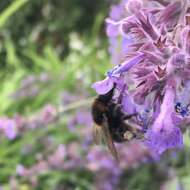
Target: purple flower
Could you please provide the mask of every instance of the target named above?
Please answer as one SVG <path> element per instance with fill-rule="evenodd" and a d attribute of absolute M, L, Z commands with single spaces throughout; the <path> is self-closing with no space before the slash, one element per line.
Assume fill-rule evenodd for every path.
<path fill-rule="evenodd" d="M 14 121 L 8 121 L 7 125 L 5 129 L 5 133 L 7 137 L 11 140 L 15 139 L 15 138 L 17 135 L 17 129 L 15 125 Z"/>
<path fill-rule="evenodd" d="M 112 73 L 112 76 L 116 76 L 124 72 L 126 72 L 130 70 L 134 65 L 138 64 L 145 59 L 146 55 L 145 57 L 145 54 L 140 54 L 135 57 L 129 60 L 128 60 L 120 65 L 115 67 Z"/>
<path fill-rule="evenodd" d="M 106 19 L 107 27 L 107 32 L 110 44 L 109 51 L 111 55 L 114 67 L 107 72 L 107 78 L 93 85 L 98 94 L 104 94 L 112 89 L 113 85 L 117 86 L 114 92 L 114 101 L 121 102 L 124 114 L 132 113 L 136 112 L 137 116 L 129 121 L 134 126 L 140 127 L 145 134 L 145 140 L 150 149 L 160 154 L 166 150 L 172 148 L 182 148 L 183 142 L 181 128 L 187 128 L 190 120 L 188 118 L 190 111 L 190 98 L 189 94 L 190 68 L 190 19 L 188 7 L 190 6 L 190 1 L 170 1 L 154 0 L 150 1 L 140 0 L 130 0 L 121 3 L 111 10 L 110 17 Z M 128 87 L 123 91 L 123 87 Z"/>
<path fill-rule="evenodd" d="M 107 20 L 106 24 L 107 22 L 106 32 L 107 36 L 110 37 L 114 37 L 118 36 L 119 32 L 119 23 L 115 22 L 110 19 L 107 19 Z"/>
<path fill-rule="evenodd" d="M 168 149 L 175 148 L 182 148 L 183 144 L 183 140 L 182 135 L 180 129 L 172 125 L 172 126 L 170 125 L 171 129 L 172 128 L 169 132 L 169 130 L 164 128 L 166 128 L 166 125 L 169 125 L 168 123 L 164 123 L 163 125 L 163 129 L 162 129 L 158 131 L 153 130 L 149 130 L 146 135 L 147 139 L 148 139 L 147 143 L 148 145 L 151 149 L 159 154 L 161 154 Z"/>
<path fill-rule="evenodd" d="M 111 90 L 113 88 L 114 84 L 113 80 L 110 78 L 108 77 L 103 80 L 104 81 L 99 81 L 93 84 L 92 87 L 93 88 L 95 89 L 98 94 L 105 94 Z"/>
<path fill-rule="evenodd" d="M 130 13 L 134 13 L 134 14 L 139 12 L 139 11 L 142 7 L 143 3 L 142 0 L 129 0 L 127 3 L 127 8 Z"/>
<path fill-rule="evenodd" d="M 118 41 L 118 37 L 113 37 L 109 38 L 109 50 L 108 48 L 110 55 L 111 53 L 112 59 L 112 63 L 116 65 L 120 64 L 125 57 L 126 53 L 129 53 L 131 50 L 132 49 L 130 45 L 131 45 L 133 41 L 131 37 L 129 36 L 128 38 L 124 37 L 123 36 L 121 40 L 119 40 Z M 121 44 L 120 42 L 121 41 Z"/>
<path fill-rule="evenodd" d="M 121 32 L 120 29 L 120 24 L 122 23 L 121 19 L 128 14 L 125 8 L 125 4 L 126 4 L 128 0 L 122 0 L 118 5 L 114 5 L 112 6 L 110 11 L 109 18 L 106 19 L 106 31 L 107 35 L 109 38 L 109 51 L 112 56 L 112 61 L 114 64 L 118 64 L 121 60 L 123 56 L 120 52 L 122 48 L 119 42 L 119 41 L 118 37 Z M 123 38 L 122 41 L 124 40 Z M 126 45 L 125 48 L 127 47 Z"/>
<path fill-rule="evenodd" d="M 71 132 L 76 131 L 76 126 L 78 125 L 89 126 L 89 128 L 92 124 L 92 119 L 90 114 L 88 113 L 90 112 L 85 112 L 81 110 L 77 112 L 73 115 L 73 117 L 68 123 L 68 128 Z"/>
<path fill-rule="evenodd" d="M 110 157 L 109 156 L 108 154 L 103 151 L 99 149 L 93 149 L 93 150 L 89 152 L 87 156 L 88 164 L 89 169 L 97 171 L 97 170 L 101 170 L 103 168 L 107 170 L 111 170 L 110 171 L 114 168 L 117 170 L 116 164 L 115 160 Z"/>
<path fill-rule="evenodd" d="M 48 164 L 54 167 L 58 167 L 57 168 L 61 166 L 62 165 L 67 153 L 66 150 L 66 149 L 65 145 L 61 144 L 57 147 L 57 149 L 53 154 L 48 157 Z"/>
<path fill-rule="evenodd" d="M 177 183 L 177 185 L 176 190 L 184 190 L 184 186 L 182 182 L 180 181 L 182 180 L 178 180 Z"/>
<path fill-rule="evenodd" d="M 162 10 L 158 21 L 166 26 L 169 31 L 170 28 L 170 30 L 174 27 L 178 20 L 181 12 L 182 10 L 182 5 L 181 1 L 177 1 L 173 2 L 167 6 L 166 7 L 163 11 Z"/>
<path fill-rule="evenodd" d="M 25 167 L 23 165 L 19 164 L 18 164 L 16 168 L 16 172 L 18 175 L 23 176 L 25 175 Z"/>
<path fill-rule="evenodd" d="M 182 32 L 181 37 L 181 39 L 184 51 L 185 52 L 190 56 L 190 27 L 188 24 L 187 28 L 186 26 Z"/>
<path fill-rule="evenodd" d="M 42 122 L 46 124 L 48 124 L 54 121 L 56 117 L 56 112 L 55 108 L 51 105 L 46 105 L 43 110 L 42 113 L 41 118 L 42 116 Z"/>
<path fill-rule="evenodd" d="M 151 129 L 149 129 L 146 135 L 147 140 L 147 144 L 154 150 L 160 154 L 162 153 L 166 150 L 172 148 L 181 148 L 183 145 L 183 138 L 180 129 L 175 126 L 172 120 L 172 114 L 174 110 L 174 106 L 175 92 L 173 88 L 171 87 L 167 87 L 161 107 L 160 112 L 160 113 L 156 119 Z"/>
<path fill-rule="evenodd" d="M 3 118 L 1 119 L 0 120 L 0 128 L 4 133 L 6 135 L 8 139 L 12 140 L 16 138 L 18 131 L 15 121 L 13 119 Z"/>
<path fill-rule="evenodd" d="M 121 19 L 126 15 L 125 4 L 129 1 L 127 0 L 121 0 L 121 2 L 119 4 L 115 5 L 112 6 L 110 12 L 109 17 L 110 15 L 110 18 L 116 21 L 120 20 Z"/>
<path fill-rule="evenodd" d="M 148 15 L 145 16 L 145 15 L 140 12 L 137 15 L 138 20 L 141 28 L 145 36 L 146 35 L 148 37 L 149 37 L 153 40 L 157 40 L 158 38 L 158 33 L 157 31 L 151 22 L 151 21 Z"/>

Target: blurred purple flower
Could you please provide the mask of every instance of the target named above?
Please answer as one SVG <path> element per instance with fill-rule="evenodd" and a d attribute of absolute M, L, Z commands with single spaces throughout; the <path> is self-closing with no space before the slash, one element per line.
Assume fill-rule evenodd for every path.
<path fill-rule="evenodd" d="M 25 169 L 23 165 L 19 164 L 20 165 L 17 165 L 16 169 L 16 173 L 21 176 L 24 176 L 25 174 Z"/>
<path fill-rule="evenodd" d="M 42 89 L 42 84 L 47 84 L 47 83 L 51 78 L 48 73 L 43 73 L 43 72 L 39 75 L 30 75 L 25 77 L 21 82 L 19 89 L 17 90 L 12 94 L 11 93 L 11 97 L 17 100 L 19 99 L 31 97 L 34 97 L 39 94 Z"/>
<path fill-rule="evenodd" d="M 118 36 L 119 32 L 119 23 L 113 21 L 109 19 L 107 19 L 107 22 L 106 33 L 108 37 L 113 37 L 113 38 Z"/>
<path fill-rule="evenodd" d="M 123 43 L 123 45 L 122 46 L 119 42 L 118 34 L 119 35 L 121 31 L 120 30 L 121 19 L 126 16 L 127 16 L 126 7 L 125 7 L 128 0 L 122 0 L 119 4 L 115 5 L 112 6 L 110 12 L 109 17 L 110 18 L 106 19 L 106 31 L 107 35 L 109 38 L 109 43 L 110 43 L 109 47 L 109 51 L 112 57 L 112 62 L 115 64 L 121 63 L 120 62 L 124 56 L 124 53 L 128 51 L 129 50 L 128 45 L 130 43 L 131 39 L 130 38 L 124 39 L 126 38 L 122 38 L 121 40 Z M 120 52 L 122 49 L 122 53 Z M 125 52 L 124 50 L 125 48 Z"/>
<path fill-rule="evenodd" d="M 76 126 L 79 125 L 90 127 L 92 126 L 92 120 L 91 115 L 88 111 L 80 110 L 73 114 L 73 116 L 68 123 L 68 125 L 67 125 L 70 130 L 70 131 L 74 132 L 72 131 L 77 131 Z M 85 130 L 88 132 L 88 129 Z"/>
<path fill-rule="evenodd" d="M 178 179 L 177 186 L 176 190 L 184 190 L 184 188 L 183 183 L 179 180 Z"/>
<path fill-rule="evenodd" d="M 121 0 L 121 2 L 119 4 L 111 6 L 111 9 L 109 14 L 110 18 L 116 21 L 120 20 L 121 19 L 125 16 L 126 16 L 126 11 L 125 6 L 128 1 L 129 0 Z"/>
<path fill-rule="evenodd" d="M 1 118 L 0 121 L 0 128 L 7 137 L 7 138 L 11 140 L 15 139 L 18 133 L 18 131 L 15 121 L 13 119 L 5 118 Z"/>
<path fill-rule="evenodd" d="M 95 149 L 95 151 L 93 148 L 93 150 L 89 152 L 87 156 L 88 162 L 88 166 L 90 169 L 95 171 L 102 170 L 103 168 L 107 170 L 112 170 L 114 168 L 116 169 L 117 168 L 117 164 L 114 159 L 109 158 L 109 155 L 104 153 L 104 151 L 99 149 Z"/>
<path fill-rule="evenodd" d="M 63 165 L 64 161 L 65 158 L 67 153 L 66 152 L 66 146 L 62 144 L 60 144 L 57 149 L 54 153 L 55 154 L 50 155 L 48 158 L 48 163 L 50 166 L 58 168 L 62 165 Z"/>
<path fill-rule="evenodd" d="M 53 122 L 55 120 L 57 112 L 56 114 L 55 106 L 54 108 L 52 105 L 46 105 L 43 110 L 42 113 L 42 115 L 41 115 L 43 123 L 47 124 Z"/>

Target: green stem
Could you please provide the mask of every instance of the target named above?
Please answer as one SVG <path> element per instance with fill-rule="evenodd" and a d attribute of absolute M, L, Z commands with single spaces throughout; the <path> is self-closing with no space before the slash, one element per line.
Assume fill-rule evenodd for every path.
<path fill-rule="evenodd" d="M 1 28 L 5 25 L 9 18 L 10 17 L 25 4 L 29 1 L 27 0 L 14 0 L 16 1 L 12 1 L 14 2 L 0 14 L 0 28 Z"/>
<path fill-rule="evenodd" d="M 87 105 L 92 104 L 92 103 L 94 99 L 94 97 L 92 97 L 84 100 L 80 100 L 70 104 L 64 107 L 62 107 L 58 108 L 57 112 L 59 116 L 66 112 L 76 109 L 80 107 L 86 106 Z"/>

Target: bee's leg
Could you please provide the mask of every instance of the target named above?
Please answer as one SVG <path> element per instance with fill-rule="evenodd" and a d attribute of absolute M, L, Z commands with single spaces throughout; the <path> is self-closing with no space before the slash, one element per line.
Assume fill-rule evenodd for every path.
<path fill-rule="evenodd" d="M 132 118 L 133 117 L 139 115 L 136 113 L 132 114 L 125 115 L 123 116 L 123 120 L 127 120 Z"/>
<path fill-rule="evenodd" d="M 121 105 L 117 104 L 116 104 L 114 108 L 114 112 L 113 112 L 115 116 L 119 116 L 123 115 L 122 111 L 121 110 Z"/>

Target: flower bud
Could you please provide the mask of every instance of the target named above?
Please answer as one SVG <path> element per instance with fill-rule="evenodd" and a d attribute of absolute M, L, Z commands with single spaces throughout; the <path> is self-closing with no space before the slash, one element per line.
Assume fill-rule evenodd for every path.
<path fill-rule="evenodd" d="M 189 56 L 190 54 L 190 26 L 187 26 L 187 28 L 186 26 L 182 32 L 181 39 L 182 45 L 184 52 L 186 52 Z"/>

